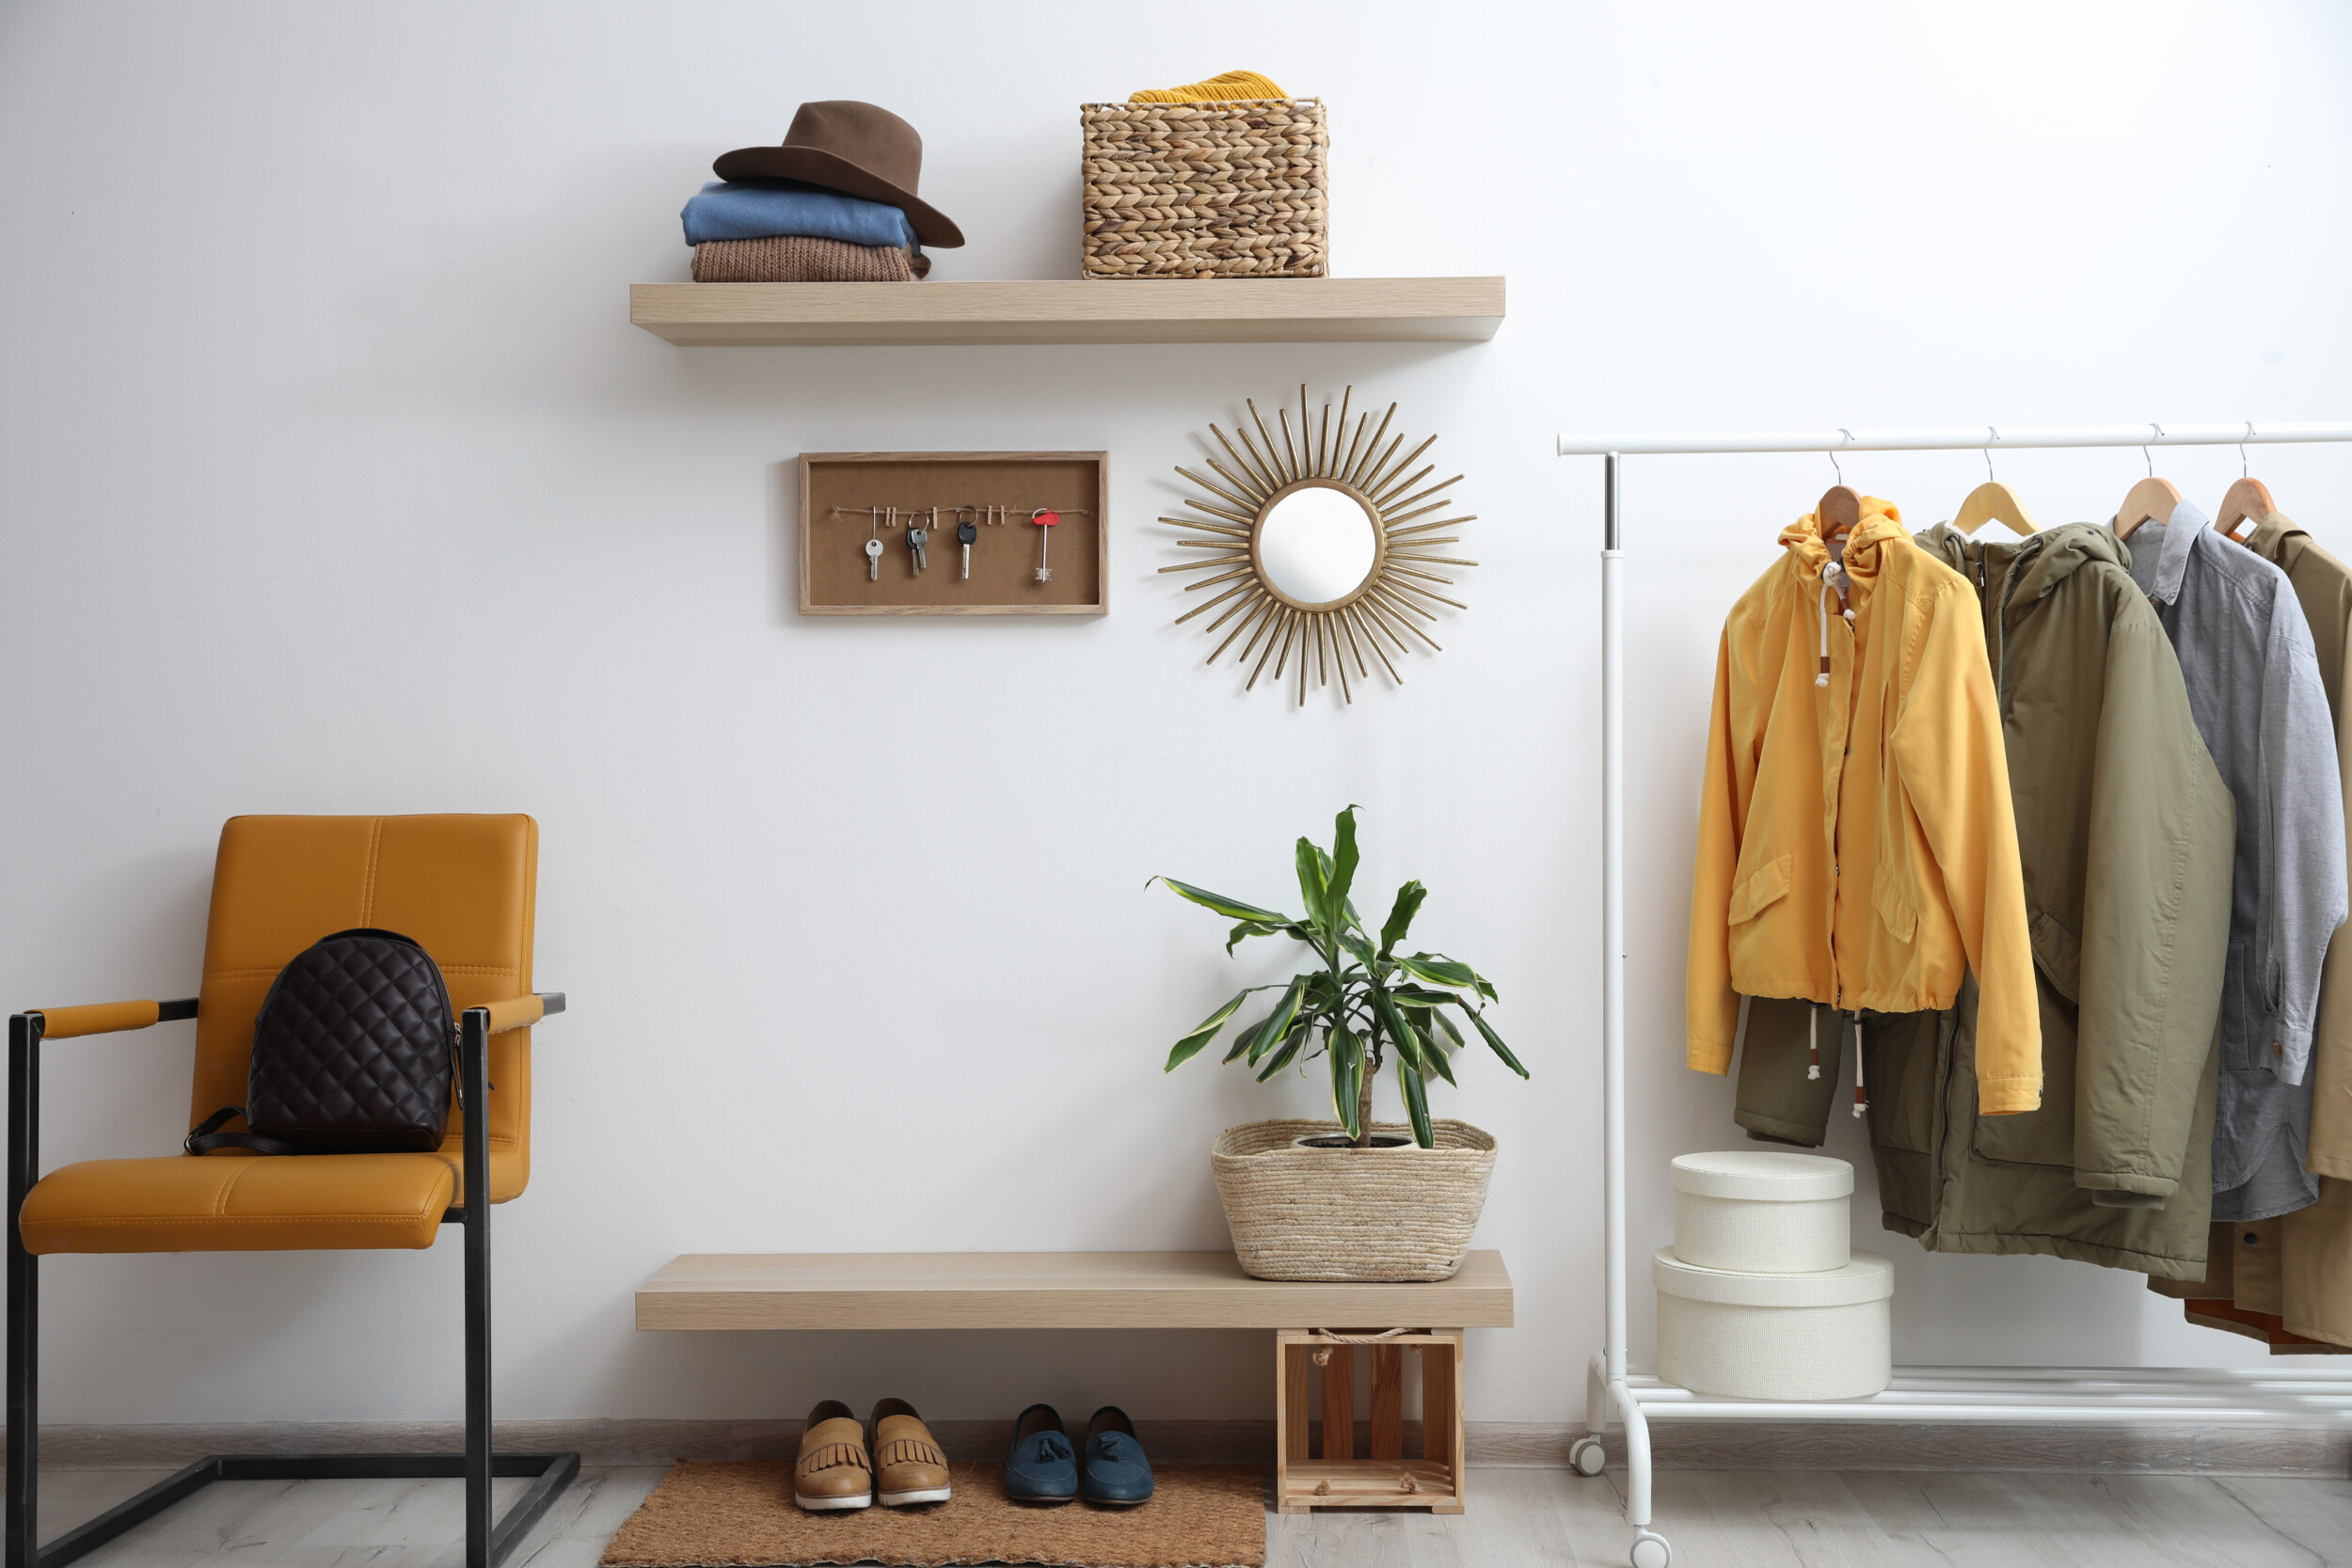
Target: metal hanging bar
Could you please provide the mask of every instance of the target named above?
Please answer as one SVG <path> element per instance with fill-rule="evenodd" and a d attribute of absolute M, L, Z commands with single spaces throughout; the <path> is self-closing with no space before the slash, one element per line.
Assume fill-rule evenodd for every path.
<path fill-rule="evenodd" d="M 1556 439 L 1557 455 L 1711 454 L 1873 451 L 1979 450 L 1989 445 L 1990 425 L 1949 429 L 1856 431 L 1843 429 L 1777 432 L 1560 435 Z M 2175 426 L 2151 423 L 2103 427 L 1998 427 L 1997 444 L 2004 448 L 2091 448 L 2352 442 L 2352 423 L 2239 423 Z"/>
<path fill-rule="evenodd" d="M 1605 1258 L 1605 1344 L 1587 1365 L 1587 1434 L 1571 1448 L 1572 1464 L 1583 1475 L 1597 1475 L 1605 1465 L 1601 1438 L 1613 1416 L 1626 1429 L 1626 1517 L 1636 1532 L 1630 1553 L 1635 1568 L 1668 1568 L 1672 1547 L 1653 1529 L 1649 1420 L 1661 1418 L 2095 1424 L 2218 1422 L 2352 1425 L 2352 1380 L 2342 1374 L 2213 1370 L 1898 1367 L 1888 1391 L 1867 1399 L 1810 1403 L 1728 1400 L 1692 1393 L 1628 1367 L 1629 1293 L 1625 1115 L 1624 562 L 1620 459 L 1625 454 L 1711 454 L 2045 448 L 2151 448 L 2158 446 L 2352 443 L 2352 422 L 2228 425 L 2041 428 L 1978 426 L 1947 430 L 1579 435 L 1556 436 L 1557 454 L 1603 456 L 1602 643 L 1602 1038 Z"/>

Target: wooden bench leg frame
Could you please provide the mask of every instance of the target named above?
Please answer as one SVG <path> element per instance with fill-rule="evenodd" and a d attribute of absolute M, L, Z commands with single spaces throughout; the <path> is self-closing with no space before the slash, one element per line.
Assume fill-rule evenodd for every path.
<path fill-rule="evenodd" d="M 1277 1333 L 1277 1506 L 1282 1513 L 1300 1513 L 1318 1508 L 1374 1507 L 1426 1508 L 1437 1513 L 1462 1513 L 1466 1507 L 1460 1382 L 1463 1333 L 1458 1329 L 1436 1329 L 1392 1335 L 1372 1345 L 1343 1343 L 1312 1330 L 1286 1329 Z M 1422 1452 L 1418 1458 L 1405 1456 L 1403 1416 L 1404 1358 L 1408 1349 L 1419 1353 L 1423 1370 Z M 1354 1366 L 1359 1352 L 1371 1357 L 1371 1409 L 1367 1456 L 1355 1457 Z M 1322 1453 L 1311 1452 L 1312 1379 L 1319 1365 L 1322 1374 Z"/>

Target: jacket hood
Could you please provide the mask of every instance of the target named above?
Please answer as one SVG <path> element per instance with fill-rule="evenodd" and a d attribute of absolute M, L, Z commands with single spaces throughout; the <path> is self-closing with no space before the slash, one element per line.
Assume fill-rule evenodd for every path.
<path fill-rule="evenodd" d="M 1841 563 L 1852 576 L 1867 578 L 1876 574 L 1876 546 L 1903 531 L 1899 511 L 1893 503 L 1878 497 L 1861 496 L 1859 523 L 1848 539 Z M 1777 541 L 1800 562 L 1807 576 L 1817 576 L 1830 558 L 1817 513 L 1807 513 L 1783 530 Z"/>
<path fill-rule="evenodd" d="M 2081 568 L 2102 561 L 2130 571 L 2130 548 L 2108 529 L 2095 524 L 2076 523 L 2045 529 L 2013 546 L 1994 543 L 1994 547 L 2012 550 L 2018 577 L 2009 601 L 2013 605 L 2031 603 L 2046 595 Z M 1969 537 L 1941 523 L 1918 536 L 1918 544 L 1957 571 L 1963 569 Z"/>

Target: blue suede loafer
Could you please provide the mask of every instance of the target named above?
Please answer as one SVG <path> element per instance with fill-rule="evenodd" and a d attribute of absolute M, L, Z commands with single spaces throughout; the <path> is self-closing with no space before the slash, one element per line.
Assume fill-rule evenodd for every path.
<path fill-rule="evenodd" d="M 1079 1494 L 1079 1479 L 1075 1452 L 1060 1417 L 1050 1405 L 1040 1403 L 1026 1408 L 1018 1418 L 1004 1471 L 1005 1495 L 1014 1501 L 1051 1504 L 1070 1502 Z"/>
<path fill-rule="evenodd" d="M 1082 1495 L 1091 1503 L 1127 1507 L 1143 1502 L 1153 1495 L 1154 1483 L 1152 1469 L 1128 1417 L 1119 1408 L 1106 1406 L 1098 1411 L 1089 1422 L 1084 1450 Z"/>

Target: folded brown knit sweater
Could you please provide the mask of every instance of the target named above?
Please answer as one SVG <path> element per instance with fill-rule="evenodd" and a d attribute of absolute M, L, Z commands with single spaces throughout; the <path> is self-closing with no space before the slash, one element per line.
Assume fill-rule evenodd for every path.
<path fill-rule="evenodd" d="M 696 281 L 791 282 L 847 281 L 903 282 L 915 280 L 929 273 L 930 259 L 900 247 L 862 245 L 825 238 L 788 235 L 755 239 L 705 242 L 694 246 L 691 276 Z"/>

